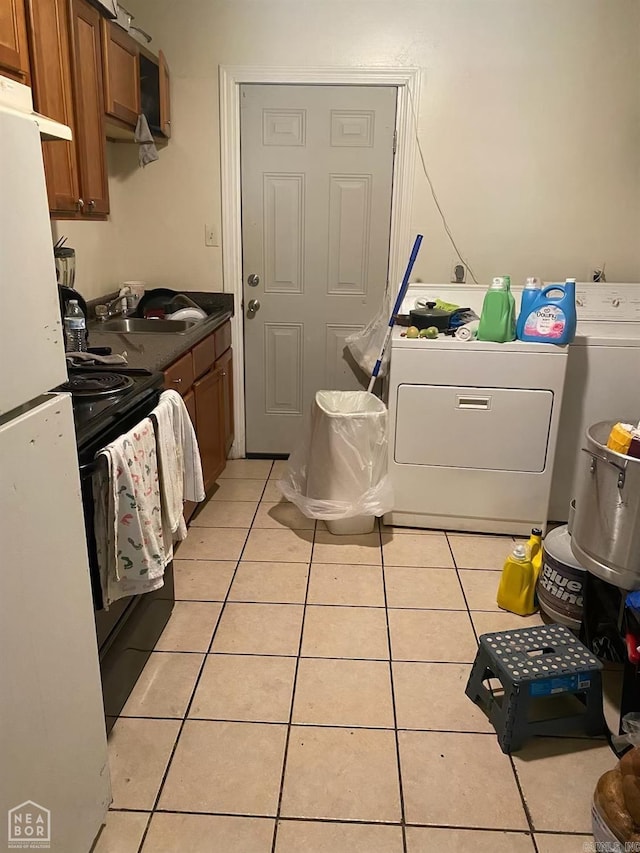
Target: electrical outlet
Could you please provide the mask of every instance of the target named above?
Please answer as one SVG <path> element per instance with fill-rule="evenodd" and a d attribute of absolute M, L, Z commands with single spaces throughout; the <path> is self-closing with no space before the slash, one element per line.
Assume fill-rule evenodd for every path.
<path fill-rule="evenodd" d="M 466 282 L 466 277 L 467 271 L 465 265 L 458 260 L 453 260 L 451 266 L 451 275 L 450 279 L 451 283 L 462 284 Z"/>
<path fill-rule="evenodd" d="M 209 247 L 217 247 L 219 244 L 216 225 L 210 224 L 205 225 L 205 245 Z"/>

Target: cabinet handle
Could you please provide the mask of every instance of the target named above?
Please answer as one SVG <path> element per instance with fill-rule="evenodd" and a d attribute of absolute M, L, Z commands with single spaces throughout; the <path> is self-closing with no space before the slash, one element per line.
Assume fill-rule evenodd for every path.
<path fill-rule="evenodd" d="M 76 203 L 77 208 L 80 212 L 83 209 L 84 205 L 85 204 L 83 199 L 81 198 L 79 198 Z"/>
<path fill-rule="evenodd" d="M 222 374 L 221 374 L 224 378 L 227 375 L 226 372 L 227 371 L 222 371 Z"/>
<path fill-rule="evenodd" d="M 95 200 L 91 200 L 88 202 L 88 206 L 92 212 L 95 207 L 96 203 Z"/>
<path fill-rule="evenodd" d="M 173 379 L 172 382 L 176 384 L 181 384 L 183 380 L 181 379 L 183 378 L 176 378 L 178 379 Z"/>

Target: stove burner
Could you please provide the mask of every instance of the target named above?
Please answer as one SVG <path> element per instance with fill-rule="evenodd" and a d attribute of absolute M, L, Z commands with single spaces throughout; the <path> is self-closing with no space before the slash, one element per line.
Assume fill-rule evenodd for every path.
<path fill-rule="evenodd" d="M 105 372 L 72 374 L 67 382 L 60 387 L 71 392 L 73 396 L 91 396 L 91 397 L 121 393 L 129 388 L 134 384 L 134 380 L 129 376 Z"/>

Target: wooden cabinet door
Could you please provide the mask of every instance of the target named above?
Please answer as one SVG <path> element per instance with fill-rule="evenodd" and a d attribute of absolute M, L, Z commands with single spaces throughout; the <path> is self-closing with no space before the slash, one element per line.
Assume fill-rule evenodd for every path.
<path fill-rule="evenodd" d="M 29 83 L 29 59 L 25 7 L 25 0 L 0 0 L 0 65 L 5 71 L 13 72 L 12 76 L 20 82 Z"/>
<path fill-rule="evenodd" d="M 67 0 L 30 0 L 28 6 L 31 37 L 31 53 L 34 105 L 39 112 L 71 127 L 75 137 L 75 123 L 72 92 L 71 49 Z M 80 197 L 77 146 L 75 140 L 71 142 L 63 141 L 48 141 L 42 142 L 49 206 L 52 213 L 70 214 L 78 211 Z"/>
<path fill-rule="evenodd" d="M 135 127 L 140 111 L 140 90 L 139 49 L 134 39 L 118 26 L 103 18 L 101 23 L 102 31 L 105 112 Z"/>
<path fill-rule="evenodd" d="M 223 378 L 221 369 L 214 369 L 193 385 L 194 390 L 196 409 L 196 432 L 201 455 L 205 487 L 206 491 L 211 487 L 225 466 L 224 443 L 224 426 L 222 417 L 223 401 Z"/>
<path fill-rule="evenodd" d="M 71 0 L 73 17 L 74 69 L 74 88 L 76 112 L 76 126 L 80 173 L 81 207 L 84 214 L 108 214 L 109 205 L 104 124 L 104 108 L 100 30 L 100 14 L 84 0 Z"/>
<path fill-rule="evenodd" d="M 169 138 L 171 135 L 171 115 L 170 92 L 170 71 L 164 53 L 160 50 L 158 55 L 159 69 L 159 85 L 160 107 L 160 124 L 161 130 L 165 137 Z"/>
<path fill-rule="evenodd" d="M 234 407 L 233 384 L 233 369 L 232 350 L 228 349 L 216 362 L 216 367 L 222 371 L 223 387 L 223 400 L 222 415 L 224 430 L 224 437 L 225 461 L 228 455 L 234 440 Z"/>
<path fill-rule="evenodd" d="M 196 427 L 196 409 L 195 394 L 193 390 L 191 390 L 186 394 L 184 395 L 183 399 L 193 426 Z M 187 523 L 198 505 L 196 502 L 188 501 L 184 501 L 184 517 Z"/>

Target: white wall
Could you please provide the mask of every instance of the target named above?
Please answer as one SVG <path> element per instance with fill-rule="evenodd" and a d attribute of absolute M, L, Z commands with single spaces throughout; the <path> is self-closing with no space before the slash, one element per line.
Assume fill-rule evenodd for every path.
<path fill-rule="evenodd" d="M 126 245 L 135 237 L 124 232 L 121 225 L 130 218 L 123 215 L 129 193 L 128 184 L 123 180 L 120 162 L 123 156 L 137 156 L 137 151 L 119 151 L 130 146 L 108 143 L 107 148 L 107 158 L 109 174 L 109 187 L 111 215 L 107 221 L 52 220 L 52 233 L 54 241 L 63 235 L 67 237 L 66 245 L 76 250 L 76 287 L 85 298 L 91 299 L 117 289 L 120 281 L 134 277 L 124 274 L 127 268 L 126 257 Z"/>
<path fill-rule="evenodd" d="M 157 162 L 140 171 L 130 163 L 136 152 L 117 152 L 113 159 L 118 173 L 113 222 L 120 254 L 115 268 L 120 278 L 141 278 L 158 284 L 222 290 L 221 250 L 204 246 L 204 223 L 221 224 L 218 120 L 218 65 L 325 66 L 418 66 L 423 72 L 418 131 L 433 180 L 455 237 L 481 282 L 507 272 L 516 282 L 533 273 L 549 280 L 567 276 L 588 279 L 592 268 L 605 263 L 609 280 L 640 281 L 640 4 L 635 0 L 180 0 L 129 0 L 128 7 L 167 55 L 172 74 L 173 138 Z M 423 175 L 417 170 L 412 225 L 426 237 L 414 275 L 426 281 L 448 281 L 454 254 L 441 225 Z M 94 248 L 99 259 L 115 249 L 101 244 Z"/>

